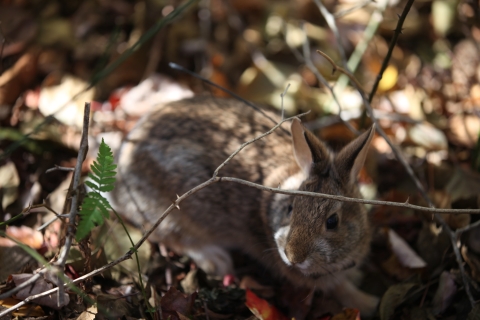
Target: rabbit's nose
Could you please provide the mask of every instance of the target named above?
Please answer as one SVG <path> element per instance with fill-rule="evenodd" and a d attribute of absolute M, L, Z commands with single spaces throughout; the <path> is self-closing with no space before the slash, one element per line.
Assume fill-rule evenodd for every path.
<path fill-rule="evenodd" d="M 293 247 L 292 245 L 287 244 L 284 251 L 285 255 L 292 265 L 300 265 L 305 262 L 308 255 L 308 251 L 304 248 Z"/>

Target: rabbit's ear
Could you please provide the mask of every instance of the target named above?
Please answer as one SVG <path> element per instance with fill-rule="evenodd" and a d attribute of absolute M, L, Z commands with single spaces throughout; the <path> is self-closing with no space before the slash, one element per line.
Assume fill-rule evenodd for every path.
<path fill-rule="evenodd" d="M 349 182 L 355 182 L 358 175 L 360 171 L 364 164 L 366 158 L 370 143 L 375 133 L 375 125 L 372 125 L 372 127 L 354 140 L 352 141 L 339 152 L 335 159 L 334 163 L 341 177 Z"/>
<path fill-rule="evenodd" d="M 291 130 L 293 141 L 293 148 L 296 161 L 299 166 L 307 176 L 310 175 L 313 166 L 317 167 L 317 165 L 323 166 L 328 160 L 329 152 L 323 143 L 315 137 L 312 133 L 305 129 L 298 118 L 296 118 L 292 121 Z"/>

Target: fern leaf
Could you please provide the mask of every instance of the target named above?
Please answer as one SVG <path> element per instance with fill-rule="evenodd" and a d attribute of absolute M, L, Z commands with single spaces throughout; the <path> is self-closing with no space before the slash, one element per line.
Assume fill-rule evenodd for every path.
<path fill-rule="evenodd" d="M 91 166 L 91 171 L 88 175 L 89 180 L 85 181 L 85 184 L 93 190 L 87 194 L 81 207 L 80 214 L 81 219 L 78 225 L 76 239 L 80 240 L 87 236 L 90 231 L 97 225 L 100 225 L 104 223 L 104 219 L 109 217 L 109 210 L 111 206 L 108 201 L 99 192 L 108 192 L 114 189 L 116 170 L 117 166 L 113 162 L 113 155 L 109 146 L 102 140 L 97 158 Z"/>

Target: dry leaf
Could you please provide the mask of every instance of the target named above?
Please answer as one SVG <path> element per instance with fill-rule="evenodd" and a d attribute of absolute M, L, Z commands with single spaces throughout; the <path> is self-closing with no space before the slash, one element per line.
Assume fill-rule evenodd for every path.
<path fill-rule="evenodd" d="M 37 70 L 37 62 L 38 54 L 37 50 L 33 50 L 30 52 L 26 53 L 21 57 L 18 60 L 15 65 L 1 74 L 0 79 L 0 109 L 13 104 L 23 91 L 25 91 L 35 78 Z"/>
<path fill-rule="evenodd" d="M 18 317 L 41 317 L 45 315 L 44 311 L 43 310 L 39 305 L 31 304 L 26 304 L 28 305 L 24 305 L 12 312 L 12 315 Z M 8 309 L 9 308 L 21 302 L 22 301 L 14 298 L 7 298 L 3 300 L 0 300 L 0 306 L 1 306 Z M 7 318 L 2 318 L 2 320 Z"/>
<path fill-rule="evenodd" d="M 46 278 L 40 277 L 35 283 L 27 287 L 22 289 L 14 295 L 17 298 L 23 300 L 32 295 L 38 294 L 49 290 L 54 288 L 54 286 L 51 282 L 47 282 Z M 57 305 L 57 292 L 34 300 L 36 304 L 49 307 L 58 310 L 69 303 L 69 295 L 66 293 L 64 293 L 64 303 L 61 307 Z M 16 274 L 11 276 L 14 283 L 17 286 L 27 281 L 35 275 L 32 274 Z"/>
<path fill-rule="evenodd" d="M 407 267 L 413 269 L 425 268 L 427 265 L 425 261 L 410 247 L 406 241 L 402 238 L 393 230 L 389 228 L 388 234 L 390 245 L 392 250 L 395 254 L 402 266 Z"/>
<path fill-rule="evenodd" d="M 86 91 L 84 90 L 88 87 L 88 83 L 78 78 L 70 75 L 63 76 L 59 85 L 43 87 L 40 92 L 39 102 L 39 109 L 42 114 L 46 116 L 53 114 L 56 119 L 67 125 L 77 127 L 78 129 L 82 128 L 83 122 L 84 104 L 93 100 L 95 93 L 95 89 L 91 88 Z"/>
<path fill-rule="evenodd" d="M 7 227 L 6 234 L 11 237 L 20 242 L 34 249 L 38 249 L 42 247 L 44 241 L 42 233 L 29 227 L 25 226 L 15 227 L 17 226 L 11 226 Z M 16 243 L 6 238 L 0 238 L 0 246 L 16 246 Z"/>
<path fill-rule="evenodd" d="M 170 316 L 172 320 L 176 317 L 182 320 L 181 315 L 191 315 L 196 296 L 196 293 L 191 295 L 187 295 L 179 291 L 175 288 L 171 287 L 167 292 L 161 299 L 160 301 L 163 318 L 166 319 Z"/>
<path fill-rule="evenodd" d="M 404 283 L 406 284 L 401 284 L 390 286 L 383 296 L 380 303 L 379 312 L 381 320 L 389 320 L 394 313 L 396 308 L 403 302 L 403 300 L 410 290 L 416 286 L 416 284 L 410 283 Z"/>
<path fill-rule="evenodd" d="M 464 259 L 470 267 L 472 276 L 476 281 L 480 281 L 480 259 L 477 255 L 472 252 L 470 252 L 466 246 L 462 246 L 461 252 Z"/>
<path fill-rule="evenodd" d="M 457 287 L 455 281 L 455 276 L 444 270 L 440 276 L 439 285 L 433 299 L 433 305 L 432 309 L 434 315 L 438 315 L 444 312 L 450 305 L 456 292 L 457 292 Z"/>
<path fill-rule="evenodd" d="M 95 306 L 91 306 L 86 310 L 81 313 L 76 320 L 94 320 L 98 312 L 97 307 Z"/>
<path fill-rule="evenodd" d="M 258 319 L 263 320 L 288 320 L 288 318 L 279 312 L 275 307 L 270 304 L 265 300 L 260 298 L 254 293 L 248 289 L 246 291 L 246 300 L 245 304 Z"/>
<path fill-rule="evenodd" d="M 149 111 L 155 106 L 166 104 L 166 103 L 183 99 L 193 97 L 193 92 L 185 86 L 164 75 L 158 74 L 153 74 L 139 84 L 120 96 L 119 107 L 131 116 L 139 116 L 144 114 Z"/>

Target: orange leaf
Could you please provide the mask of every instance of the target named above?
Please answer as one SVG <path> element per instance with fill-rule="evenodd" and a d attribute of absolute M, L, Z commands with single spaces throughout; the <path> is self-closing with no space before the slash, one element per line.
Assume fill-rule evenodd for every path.
<path fill-rule="evenodd" d="M 279 312 L 275 307 L 270 304 L 265 300 L 260 298 L 254 293 L 248 289 L 246 291 L 246 305 L 251 311 L 255 316 L 261 320 L 288 320 L 288 318 Z"/>

